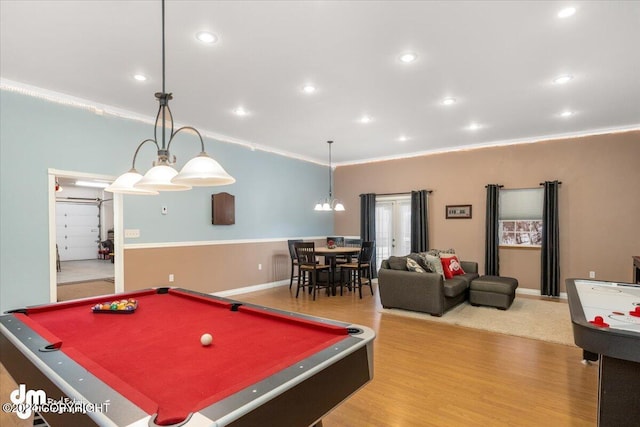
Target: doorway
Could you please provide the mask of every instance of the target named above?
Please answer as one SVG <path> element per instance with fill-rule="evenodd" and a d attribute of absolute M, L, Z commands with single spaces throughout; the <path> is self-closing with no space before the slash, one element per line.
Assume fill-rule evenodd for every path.
<path fill-rule="evenodd" d="M 122 226 L 122 196 L 104 192 L 103 188 L 115 179 L 109 176 L 70 171 L 65 171 L 49 169 L 49 232 L 50 254 L 50 301 L 53 302 L 123 291 L 123 269 L 121 240 L 118 236 Z"/>
<path fill-rule="evenodd" d="M 411 199 L 409 195 L 405 196 L 381 197 L 376 199 L 375 219 L 376 235 L 376 256 L 377 264 L 376 269 L 379 269 L 382 260 L 387 259 L 391 256 L 403 256 L 410 253 L 411 243 Z"/>

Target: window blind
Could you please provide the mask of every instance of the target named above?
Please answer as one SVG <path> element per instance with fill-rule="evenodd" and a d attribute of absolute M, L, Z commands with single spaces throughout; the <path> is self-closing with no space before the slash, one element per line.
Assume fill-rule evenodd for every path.
<path fill-rule="evenodd" d="M 531 189 L 501 189 L 499 195 L 499 220 L 542 220 L 544 188 L 533 188 Z"/>

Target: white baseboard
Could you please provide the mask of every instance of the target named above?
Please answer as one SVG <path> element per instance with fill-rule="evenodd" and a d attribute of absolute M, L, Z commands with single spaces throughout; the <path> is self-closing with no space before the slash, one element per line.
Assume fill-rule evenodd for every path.
<path fill-rule="evenodd" d="M 216 292 L 210 294 L 221 297 L 225 297 L 247 293 L 263 290 L 269 289 L 290 284 L 289 283 L 289 279 L 279 281 L 266 283 L 239 288 Z"/>
<path fill-rule="evenodd" d="M 516 291 L 517 294 L 531 295 L 538 296 L 542 296 L 541 292 L 539 290 L 524 288 L 517 288 Z M 568 298 L 566 292 L 561 292 L 559 298 L 562 299 L 566 299 Z"/>
<path fill-rule="evenodd" d="M 289 281 L 288 279 L 250 286 L 211 293 L 213 295 L 221 297 L 225 297 L 247 293 L 274 288 L 276 287 L 288 285 Z M 515 293 L 519 294 L 537 296 L 541 296 L 541 292 L 539 290 L 526 288 L 518 288 Z M 558 298 L 562 299 L 567 299 L 567 294 L 563 291 Z M 373 283 L 377 283 L 377 279 L 373 279 Z"/>

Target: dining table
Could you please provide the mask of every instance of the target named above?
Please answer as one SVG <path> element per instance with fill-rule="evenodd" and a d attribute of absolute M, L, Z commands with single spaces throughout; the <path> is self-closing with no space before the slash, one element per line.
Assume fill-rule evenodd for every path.
<path fill-rule="evenodd" d="M 330 265 L 330 269 L 332 276 L 332 295 L 336 295 L 336 290 L 335 273 L 337 269 L 337 257 L 340 255 L 345 255 L 348 261 L 350 261 L 351 256 L 358 254 L 360 251 L 360 247 L 344 247 L 342 246 L 330 248 L 326 246 L 316 246 L 315 251 L 316 255 L 323 256 L 325 257 L 325 264 Z"/>

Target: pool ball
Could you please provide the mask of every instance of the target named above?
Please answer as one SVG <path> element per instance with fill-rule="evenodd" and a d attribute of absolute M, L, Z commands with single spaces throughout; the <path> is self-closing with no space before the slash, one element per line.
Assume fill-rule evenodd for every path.
<path fill-rule="evenodd" d="M 207 334 L 203 334 L 200 339 L 202 345 L 205 346 L 209 346 L 212 342 L 213 337 L 212 336 L 211 334 L 205 333 Z"/>

